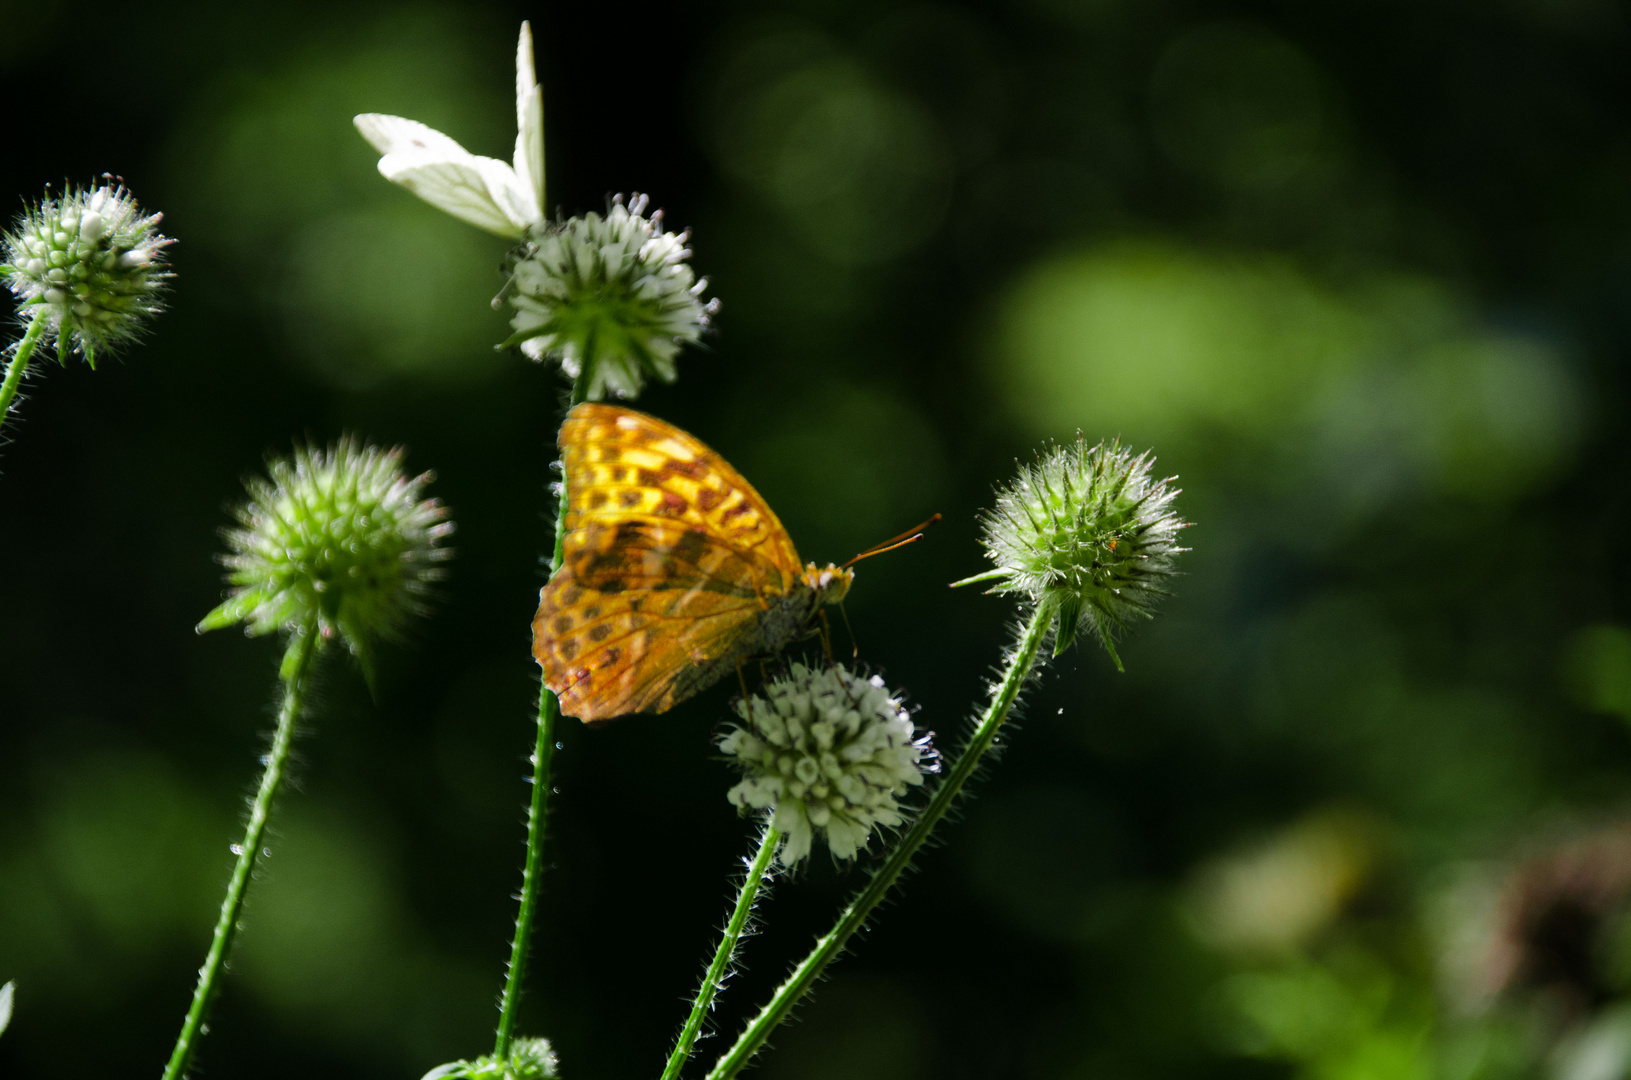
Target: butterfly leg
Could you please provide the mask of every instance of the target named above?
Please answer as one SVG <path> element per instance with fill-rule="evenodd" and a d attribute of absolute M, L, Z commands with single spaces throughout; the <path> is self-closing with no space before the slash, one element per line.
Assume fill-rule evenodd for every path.
<path fill-rule="evenodd" d="M 735 663 L 736 671 L 749 724 L 752 724 L 752 698 L 746 685 L 742 659 L 738 658 Z"/>
<path fill-rule="evenodd" d="M 837 606 L 852 642 L 852 662 L 858 661 L 859 652 L 858 649 L 858 641 L 854 633 L 853 628 L 847 616 L 847 610 L 842 602 L 838 602 Z"/>

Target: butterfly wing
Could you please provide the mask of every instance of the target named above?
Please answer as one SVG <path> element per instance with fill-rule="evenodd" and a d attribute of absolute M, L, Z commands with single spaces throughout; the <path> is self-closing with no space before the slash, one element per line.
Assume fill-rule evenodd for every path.
<path fill-rule="evenodd" d="M 360 114 L 353 119 L 358 130 L 382 155 L 377 167 L 383 176 L 442 210 L 483 230 L 514 239 L 541 217 L 528 181 L 521 180 L 508 164 L 492 158 L 471 154 L 453 139 L 418 122 L 385 114 Z"/>
<path fill-rule="evenodd" d="M 801 585 L 799 557 L 784 527 L 754 489 L 718 455 L 690 435 L 658 419 L 618 406 L 587 402 L 572 409 L 559 437 L 569 501 L 562 564 L 543 591 L 534 626 L 534 655 L 543 667 L 545 682 L 560 697 L 563 713 L 591 722 L 633 712 L 661 712 L 718 678 L 717 660 L 752 651 L 760 618 Z"/>

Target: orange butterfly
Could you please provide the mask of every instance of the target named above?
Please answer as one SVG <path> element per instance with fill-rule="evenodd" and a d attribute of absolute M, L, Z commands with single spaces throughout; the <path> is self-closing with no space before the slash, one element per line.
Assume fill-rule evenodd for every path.
<path fill-rule="evenodd" d="M 715 452 L 687 433 L 659 419 L 616 405 L 584 402 L 569 411 L 558 436 L 569 500 L 561 566 L 543 589 L 533 627 L 533 652 L 564 713 L 591 723 L 634 712 L 663 712 L 720 680 L 748 658 L 773 654 L 807 632 L 819 606 L 843 599 L 854 578 L 851 568 L 802 562 L 785 528 L 751 485 Z"/>

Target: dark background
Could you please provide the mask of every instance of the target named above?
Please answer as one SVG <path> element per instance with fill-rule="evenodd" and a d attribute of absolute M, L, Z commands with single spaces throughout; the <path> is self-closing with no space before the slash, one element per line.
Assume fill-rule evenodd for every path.
<path fill-rule="evenodd" d="M 809 558 L 839 560 L 937 510 L 947 516 L 923 544 L 863 565 L 847 609 L 861 652 L 951 745 L 1000 655 L 1013 605 L 944 585 L 981 569 L 975 514 L 1046 438 L 1120 435 L 1181 478 L 1190 546 L 1172 603 L 1122 646 L 1126 676 L 1089 648 L 1053 664 L 966 811 L 763 1060 L 769 1077 L 1623 1076 L 1631 1042 L 1618 1002 L 1631 968 L 1615 894 L 1589 910 L 1546 993 L 1494 995 L 1504 885 L 1524 859 L 1617 819 L 1631 786 L 1625 367 L 1631 344 L 1631 39 L 1624 7 L 1604 0 L 1348 0 L 1329 4 L 1031 0 L 966 4 L 412 5 L 0 4 L 0 190 L 16 209 L 51 185 L 119 173 L 177 240 L 170 310 L 116 363 L 36 370 L 0 451 L 0 979 L 20 983 L 0 1077 L 157 1075 L 201 960 L 269 719 L 277 644 L 191 628 L 219 600 L 222 512 L 266 454 L 349 431 L 408 448 L 457 519 L 456 556 L 433 616 L 382 658 L 377 702 L 348 663 L 331 660 L 199 1067 L 201 1076 L 404 1078 L 489 1047 L 517 887 L 537 670 L 527 651 L 552 500 L 546 489 L 563 384 L 554 371 L 496 351 L 502 245 L 383 182 L 349 117 L 382 110 L 429 122 L 479 153 L 510 156 L 514 32 L 532 19 L 546 97 L 549 203 L 575 214 L 637 189 L 694 232 L 695 264 L 724 303 L 715 335 L 640 403 L 714 445 L 758 486 Z M 709 744 L 729 697 L 719 688 L 664 716 L 562 731 L 543 918 L 522 1028 L 555 1039 L 569 1078 L 656 1076 L 727 904 L 726 878 L 752 841 Z M 729 1038 L 863 878 L 819 855 L 776 889 L 717 1017 Z M 1620 1047 L 1605 1072 L 1579 1072 L 1580 1046 Z"/>

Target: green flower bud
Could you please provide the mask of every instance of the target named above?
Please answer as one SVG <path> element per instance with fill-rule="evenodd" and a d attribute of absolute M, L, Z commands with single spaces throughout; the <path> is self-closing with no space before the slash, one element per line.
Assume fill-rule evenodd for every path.
<path fill-rule="evenodd" d="M 1061 655 L 1074 641 L 1079 629 L 1091 630 L 1121 669 L 1112 638 L 1132 621 L 1151 617 L 1155 603 L 1167 594 L 1165 583 L 1174 573 L 1178 531 L 1187 526 L 1171 508 L 1179 490 L 1151 477 L 1152 457 L 1148 454 L 1134 456 L 1115 441 L 1088 446 L 1080 435 L 1074 443 L 1050 447 L 1034 465 L 1023 466 L 1015 482 L 998 491 L 995 509 L 984 517 L 984 547 L 997 569 L 956 583 L 995 582 L 991 593 L 1019 593 L 1055 612 L 1054 655 Z"/>
<path fill-rule="evenodd" d="M 661 232 L 661 210 L 646 218 L 647 196 L 636 194 L 626 206 L 618 195 L 605 217 L 592 213 L 561 222 L 529 226 L 524 243 L 512 253 L 508 267 L 511 279 L 500 299 L 508 299 L 515 312 L 511 321 L 515 333 L 504 345 L 517 345 L 533 360 L 556 359 L 573 380 L 587 367 L 587 399 L 637 397 L 649 377 L 672 383 L 677 375 L 674 361 L 681 345 L 698 342 L 718 309 L 718 300 L 702 302 L 707 280 L 698 280 L 689 264 L 688 233 Z"/>
<path fill-rule="evenodd" d="M 6 263 L 0 270 L 26 317 L 43 308 L 47 317 L 46 340 L 55 343 L 60 361 L 66 352 L 79 352 L 94 368 L 98 350 L 107 350 L 140 336 L 146 321 L 162 309 L 158 299 L 171 274 L 164 268 L 164 249 L 173 242 L 156 231 L 161 214 L 144 215 L 123 186 L 103 186 L 91 191 L 71 189 L 60 199 L 48 197 L 24 212 L 3 239 Z"/>
<path fill-rule="evenodd" d="M 242 623 L 251 636 L 281 630 L 296 634 L 313 628 L 326 640 L 337 636 L 368 670 L 372 640 L 395 637 L 409 616 L 423 612 L 422 596 L 443 573 L 439 565 L 452 553 L 440 544 L 454 529 L 446 510 L 436 499 L 421 499 L 422 488 L 434 478 L 429 472 L 410 479 L 401 469 L 403 449 L 382 450 L 347 436 L 326 450 L 297 446 L 292 457 L 271 459 L 267 476 L 245 480 L 250 499 L 234 512 L 241 526 L 224 532 L 230 551 L 223 559 L 233 591 L 197 627 L 202 632 Z"/>
<path fill-rule="evenodd" d="M 493 1055 L 485 1055 L 473 1061 L 457 1061 L 439 1066 L 426 1074 L 421 1080 L 555 1080 L 559 1076 L 557 1059 L 548 1040 L 544 1038 L 518 1038 L 512 1043 L 508 1061 L 501 1061 Z"/>
<path fill-rule="evenodd" d="M 925 773 L 935 771 L 938 760 L 927 733 L 918 737 L 908 712 L 877 675 L 865 680 L 840 665 L 814 669 L 794 662 L 786 676 L 772 680 L 763 693 L 736 703 L 735 710 L 744 723 L 730 728 L 717 744 L 744 776 L 727 795 L 738 808 L 772 810 L 772 825 L 786 836 L 777 860 L 790 866 L 808 855 L 818 832 L 835 858 L 853 859 L 877 826 L 896 827 L 904 820 L 898 800 L 924 781 Z"/>

